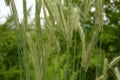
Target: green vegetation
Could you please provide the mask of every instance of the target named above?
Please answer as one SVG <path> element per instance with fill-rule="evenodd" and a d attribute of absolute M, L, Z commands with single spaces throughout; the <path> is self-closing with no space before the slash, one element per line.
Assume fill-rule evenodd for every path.
<path fill-rule="evenodd" d="M 19 22 L 18 14 L 15 5 L 14 0 L 10 0 L 9 5 L 12 11 L 12 15 L 8 17 L 6 22 L 0 26 L 0 79 L 5 80 L 120 80 L 120 51 L 119 53 L 120 44 L 119 46 L 120 40 L 120 27 L 119 29 L 120 23 L 120 0 L 111 2 L 108 0 L 105 1 L 101 0 L 64 0 L 64 4 L 61 3 L 61 0 L 35 0 L 36 4 L 35 5 L 35 17 L 33 25 L 28 24 L 28 12 L 26 6 L 26 0 L 23 0 L 23 10 L 24 18 L 22 23 Z M 41 25 L 40 20 L 40 14 L 42 8 L 44 12 L 44 21 L 45 19 L 44 25 Z M 95 8 L 95 11 L 91 11 L 91 8 Z M 107 18 L 106 20 L 104 19 L 105 15 Z M 47 14 L 46 8 L 49 12 Z"/>

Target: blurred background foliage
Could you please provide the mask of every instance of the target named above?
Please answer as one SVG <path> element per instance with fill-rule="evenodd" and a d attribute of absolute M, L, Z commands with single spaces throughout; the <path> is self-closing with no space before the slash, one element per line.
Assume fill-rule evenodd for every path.
<path fill-rule="evenodd" d="M 12 16 L 8 16 L 7 19 L 7 21 L 3 24 L 0 25 L 0 79 L 3 80 L 19 80 L 18 76 L 19 76 L 20 71 L 19 69 L 19 65 L 18 50 L 17 39 L 16 35 L 16 31 L 15 31 L 13 26 L 12 23 L 13 25 L 13 20 Z"/>
<path fill-rule="evenodd" d="M 15 27 L 14 24 L 12 15 L 7 16 L 7 20 L 4 24 L 0 24 L 0 80 L 20 80 L 20 76 L 19 76 L 21 72 L 20 71 L 19 65 L 18 48 L 18 44 L 16 34 L 17 34 L 14 28 Z M 95 52 L 103 51 L 101 52 L 104 53 L 105 53 L 105 58 L 106 56 L 109 60 L 110 61 L 115 57 L 120 55 L 120 1 L 115 0 L 112 2 L 109 1 L 111 0 L 105 0 L 104 3 L 104 14 L 106 17 L 106 19 L 104 21 L 104 27 L 103 31 L 98 39 L 98 41 Z M 72 65 L 69 65 L 71 70 L 69 71 L 72 71 L 73 64 L 73 60 L 72 60 L 74 55 L 72 54 L 75 52 L 73 52 L 76 48 L 76 53 L 81 49 L 80 46 L 78 46 L 80 43 L 80 37 L 79 37 L 77 32 L 74 32 L 73 39 L 73 43 L 71 44 L 75 45 L 74 40 L 78 41 L 77 42 L 77 47 L 75 48 L 71 46 L 70 49 L 70 55 L 71 53 L 70 59 L 71 59 L 69 63 Z M 90 15 L 85 23 L 84 21 L 82 25 L 86 25 L 85 30 L 86 28 L 86 36 L 91 34 L 87 34 L 88 33 L 92 31 L 92 27 L 87 27 L 89 26 L 93 26 L 94 20 L 94 12 L 89 12 Z M 95 78 L 95 75 L 92 75 L 95 73 L 96 65 L 95 59 L 93 59 L 89 69 L 87 73 L 87 80 L 89 80 Z M 52 65 L 48 67 L 47 66 L 48 74 L 49 74 L 48 77 L 52 78 L 48 80 L 52 80 L 55 76 L 60 76 L 53 72 L 55 68 L 56 70 L 60 67 L 56 66 L 55 66 L 53 70 L 53 66 Z M 53 50 L 53 56 L 52 54 L 50 58 L 49 56 L 49 62 L 47 62 L 47 65 L 52 64 L 57 65 L 58 64 L 54 61 L 57 61 L 57 56 L 55 53 L 54 49 L 50 49 Z M 77 59 L 82 55 L 78 54 L 74 57 L 76 57 L 75 64 L 75 71 L 76 71 L 73 75 L 76 76 L 76 80 L 79 76 L 79 72 L 78 67 L 80 67 L 78 62 Z M 65 41 L 62 35 L 57 39 L 60 41 L 61 50 L 62 49 L 60 53 L 65 53 Z M 82 4 L 84 4 L 84 0 L 71 0 L 71 4 L 77 5 L 83 7 Z M 61 64 L 59 65 L 64 65 L 63 68 L 64 70 L 65 65 L 65 61 L 66 55 L 62 54 L 60 54 L 61 58 L 60 56 Z M 110 78 L 107 80 L 114 80 L 112 77 L 113 74 L 111 72 L 111 75 L 107 78 Z M 67 1 L 69 0 L 65 0 L 65 6 L 68 6 Z M 44 39 L 50 35 L 42 34 L 44 35 Z M 61 74 L 62 76 L 63 74 L 61 73 L 64 73 L 62 69 L 60 70 Z M 56 31 L 56 35 L 60 35 L 59 30 L 58 33 Z M 119 62 L 117 66 L 120 68 L 120 64 Z M 100 41 L 102 45 L 101 48 L 100 48 Z M 101 59 L 103 56 L 100 57 L 100 58 Z M 54 76 L 53 78 L 53 74 L 55 74 Z M 30 25 L 28 26 L 33 26 L 31 25 Z M 33 37 L 34 39 L 34 34 Z M 100 49 L 99 51 L 99 47 Z M 72 77 L 74 76 L 70 76 Z"/>

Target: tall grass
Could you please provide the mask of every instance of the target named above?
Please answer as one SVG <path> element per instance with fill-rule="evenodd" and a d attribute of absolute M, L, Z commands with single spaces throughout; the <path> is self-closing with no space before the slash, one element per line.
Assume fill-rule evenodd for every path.
<path fill-rule="evenodd" d="M 64 4 L 61 3 L 61 0 L 35 0 L 35 23 L 34 27 L 35 29 L 30 30 L 30 28 L 28 25 L 28 21 L 26 0 L 23 0 L 23 6 L 24 22 L 22 26 L 20 26 L 17 10 L 15 5 L 14 0 L 10 0 L 10 7 L 14 16 L 14 19 L 17 33 L 18 37 L 19 50 L 20 54 L 20 62 L 21 62 L 20 66 L 22 66 L 21 70 L 22 69 L 24 73 L 21 74 L 21 80 L 32 80 L 30 79 L 37 80 L 78 80 L 77 76 L 78 78 L 79 76 L 79 80 L 86 80 L 86 75 L 88 71 L 92 57 L 93 53 L 95 50 L 95 46 L 100 33 L 102 33 L 103 29 L 103 4 L 102 0 L 96 0 L 91 3 L 91 1 L 89 0 L 85 0 L 82 5 L 83 7 L 72 4 L 70 1 Z M 95 15 L 95 21 L 94 28 L 90 41 L 87 41 L 87 39 L 83 22 L 87 21 L 87 17 L 89 16 L 89 11 L 92 5 L 96 8 Z M 109 64 L 107 59 L 104 60 L 103 71 L 104 72 L 100 75 L 102 76 L 96 75 L 96 80 L 107 80 L 107 74 L 110 68 L 111 70 L 120 59 L 119 57 L 117 57 Z M 45 21 L 43 29 L 42 26 L 40 22 L 40 16 L 41 8 L 43 8 L 44 19 Z M 118 80 L 119 80 L 118 72 L 119 73 L 117 68 L 115 68 L 115 73 Z M 80 38 L 79 42 L 76 37 L 74 40 L 74 35 L 76 36 L 77 31 Z M 75 49 L 74 50 L 72 54 L 71 47 Z M 76 51 L 76 49 L 78 46 L 80 50 Z M 83 14 L 83 18 L 81 15 L 79 14 Z M 78 63 L 76 65 L 76 59 Z M 77 55 L 81 55 L 77 57 L 76 58 Z M 33 67 L 31 70 L 31 66 Z M 71 56 L 74 55 L 74 57 Z M 96 63 L 97 65 L 97 60 Z M 25 74 L 25 79 L 24 77 Z M 33 77 L 30 76 L 32 75 Z"/>

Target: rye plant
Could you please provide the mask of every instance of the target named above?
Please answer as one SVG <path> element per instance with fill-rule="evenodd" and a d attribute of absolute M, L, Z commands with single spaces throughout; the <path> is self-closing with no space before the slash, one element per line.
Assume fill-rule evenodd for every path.
<path fill-rule="evenodd" d="M 6 0 L 6 2 L 10 8 L 13 15 L 16 28 L 16 32 L 18 37 L 18 42 L 19 48 L 18 46 L 19 52 L 19 57 L 21 73 L 20 78 L 22 80 L 32 80 L 30 79 L 37 80 L 78 80 L 77 76 L 79 76 L 79 80 L 86 80 L 86 75 L 90 66 L 90 63 L 92 59 L 93 54 L 96 48 L 96 45 L 98 37 L 102 34 L 103 28 L 103 11 L 104 13 L 103 6 L 103 0 L 82 0 L 80 6 L 77 5 L 72 3 L 72 0 L 64 0 L 64 3 L 61 2 L 61 0 L 35 0 L 35 14 L 34 25 L 34 29 L 31 29 L 29 25 L 28 27 L 28 22 L 27 7 L 26 0 L 23 0 L 23 15 L 24 15 L 23 19 L 23 23 L 22 26 L 19 22 L 19 20 L 17 10 L 15 5 L 14 0 Z M 109 70 L 113 69 L 117 80 L 120 80 L 119 75 L 120 73 L 117 67 L 113 67 L 120 61 L 120 57 L 116 57 L 114 60 L 109 63 L 107 59 L 105 57 L 104 61 L 102 74 L 98 71 L 95 72 L 96 76 L 96 80 L 107 80 L 107 75 L 109 71 Z M 96 10 L 94 16 L 95 17 L 95 21 L 93 29 L 91 32 L 91 36 L 89 41 L 87 41 L 87 36 L 85 31 L 84 22 L 88 21 L 87 16 L 88 18 L 89 14 L 90 9 L 93 5 Z M 43 9 L 44 19 L 44 25 L 41 25 L 41 19 L 40 17 L 41 9 Z M 78 41 L 76 37 L 74 38 L 73 36 L 77 36 L 76 32 L 77 33 L 79 34 L 80 40 Z M 100 64 L 99 63 L 96 58 L 96 64 Z M 77 52 L 76 49 L 79 45 L 79 49 Z M 77 62 L 78 62 L 76 65 L 75 61 L 78 60 Z M 97 66 L 96 65 L 96 70 L 98 70 Z M 73 51 L 71 51 L 71 48 L 73 48 Z M 75 55 L 81 55 L 79 56 L 75 57 L 77 56 Z M 101 75 L 97 75 L 98 73 Z M 77 67 L 77 69 L 74 68 Z"/>

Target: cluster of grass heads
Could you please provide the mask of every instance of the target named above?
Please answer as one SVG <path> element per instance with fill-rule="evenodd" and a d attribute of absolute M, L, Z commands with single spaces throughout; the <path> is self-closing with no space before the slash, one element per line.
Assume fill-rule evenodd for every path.
<path fill-rule="evenodd" d="M 19 52 L 20 68 L 22 72 L 20 76 L 21 80 L 31 80 L 29 79 L 38 80 L 86 80 L 86 74 L 90 65 L 90 62 L 93 54 L 95 50 L 96 43 L 100 33 L 102 33 L 103 29 L 103 9 L 102 0 L 93 0 L 92 2 L 89 0 L 82 1 L 80 7 L 74 4 L 73 5 L 71 0 L 63 3 L 61 3 L 61 0 L 35 0 L 35 22 L 34 29 L 30 30 L 30 28 L 28 25 L 28 20 L 26 4 L 26 0 L 23 0 L 23 6 L 24 22 L 22 26 L 20 26 L 17 10 L 15 5 L 14 0 L 10 0 L 10 7 L 14 16 L 15 26 L 16 24 L 16 31 L 18 38 Z M 120 73 L 117 67 L 114 67 L 116 63 L 120 61 L 120 57 L 116 57 L 114 60 L 109 63 L 107 59 L 104 60 L 103 69 L 102 73 L 99 72 L 101 71 L 95 71 L 97 72 L 92 75 L 96 75 L 96 79 L 97 80 L 107 80 L 107 74 L 109 70 L 114 70 L 116 77 L 117 80 L 120 80 L 119 73 L 120 75 Z M 94 25 L 93 30 L 91 33 L 92 35 L 89 41 L 87 41 L 86 36 L 85 29 L 84 25 L 83 25 L 89 15 L 89 11 L 91 7 L 91 6 L 95 6 L 96 9 L 95 14 L 95 21 Z M 44 27 L 41 25 L 40 20 L 40 16 L 41 8 L 43 8 L 44 20 L 45 20 Z M 76 34 L 77 32 L 80 39 L 78 42 L 77 38 L 76 39 L 77 34 Z M 99 60 L 98 62 L 96 58 L 96 64 L 99 64 Z M 100 69 L 96 67 L 96 70 Z M 32 69 L 29 67 L 32 66 Z M 49 12 L 49 16 L 47 15 Z M 31 75 L 33 76 L 31 79 Z"/>

